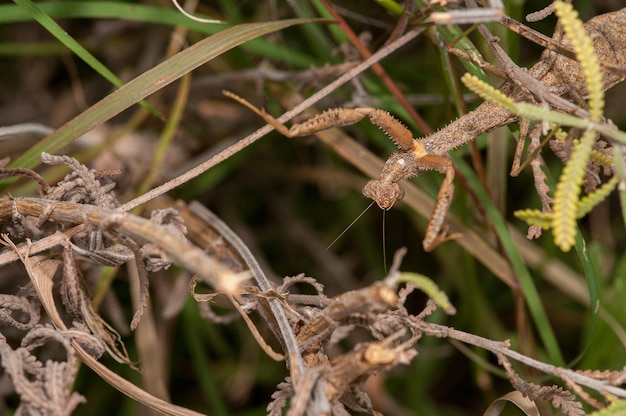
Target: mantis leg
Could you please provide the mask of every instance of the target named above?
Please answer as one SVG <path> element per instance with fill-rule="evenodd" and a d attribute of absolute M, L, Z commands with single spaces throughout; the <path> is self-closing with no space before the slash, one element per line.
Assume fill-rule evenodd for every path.
<path fill-rule="evenodd" d="M 443 224 L 449 209 L 454 192 L 454 184 L 455 172 L 451 160 L 445 156 L 434 155 L 428 154 L 419 159 L 419 163 L 427 169 L 434 169 L 446 175 L 437 196 L 431 217 L 428 224 L 423 244 L 425 251 L 431 251 L 437 246 L 443 242 L 461 237 L 460 233 L 448 234 L 448 227 Z"/>

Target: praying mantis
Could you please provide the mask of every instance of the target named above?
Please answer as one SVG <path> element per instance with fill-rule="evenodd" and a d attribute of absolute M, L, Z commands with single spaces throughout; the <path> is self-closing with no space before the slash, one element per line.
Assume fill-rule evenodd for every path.
<path fill-rule="evenodd" d="M 412 132 L 388 112 L 370 107 L 328 109 L 310 119 L 287 128 L 264 110 L 254 106 L 246 100 L 229 91 L 223 93 L 250 109 L 283 135 L 289 138 L 304 136 L 330 128 L 348 126 L 367 118 L 387 134 L 399 149 L 388 158 L 378 178 L 368 181 L 362 191 L 365 196 L 373 200 L 382 210 L 388 210 L 405 195 L 399 183 L 402 179 L 409 179 L 428 170 L 436 170 L 444 175 L 425 234 L 423 246 L 426 251 L 431 251 L 441 243 L 460 236 L 456 234 L 449 234 L 445 219 L 453 197 L 455 172 L 451 159 L 447 156 L 448 152 L 496 128 L 516 121 L 517 117 L 506 110 L 490 103 L 486 102 L 435 133 L 422 138 L 414 138 Z M 528 72 L 532 79 L 541 83 L 544 90 L 557 95 L 567 94 L 573 97 L 582 97 L 586 93 L 580 66 L 574 59 L 545 51 L 541 58 Z M 626 66 L 626 7 L 618 11 L 598 16 L 585 23 L 585 28 L 592 40 L 601 61 L 620 67 Z M 524 81 L 507 72 L 509 79 L 499 89 L 515 101 L 537 101 L 543 98 L 532 95 L 524 86 Z M 604 88 L 608 89 L 623 79 L 622 73 L 613 73 L 606 66 L 603 70 Z"/>

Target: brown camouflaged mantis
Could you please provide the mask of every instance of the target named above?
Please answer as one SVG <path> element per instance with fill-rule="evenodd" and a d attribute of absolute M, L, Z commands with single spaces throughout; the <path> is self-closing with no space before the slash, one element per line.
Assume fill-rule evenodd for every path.
<path fill-rule="evenodd" d="M 430 251 L 443 242 L 458 237 L 458 234 L 448 235 L 444 222 L 454 191 L 455 172 L 452 162 L 447 156 L 448 152 L 493 129 L 516 121 L 517 117 L 506 110 L 486 102 L 435 133 L 423 138 L 414 139 L 410 130 L 386 111 L 368 107 L 330 109 L 304 122 L 293 125 L 288 129 L 265 111 L 257 108 L 244 99 L 226 90 L 226 95 L 251 109 L 279 132 L 289 138 L 308 135 L 322 130 L 354 124 L 367 117 L 389 135 L 399 150 L 388 158 L 378 179 L 369 181 L 363 188 L 363 194 L 375 201 L 381 209 L 388 210 L 405 195 L 399 184 L 401 180 L 411 178 L 427 170 L 435 170 L 446 175 L 438 193 L 423 243 L 424 250 Z M 544 90 L 557 95 L 568 95 L 572 97 L 582 97 L 586 95 L 585 82 L 579 64 L 573 59 L 546 50 L 541 59 L 527 72 L 531 77 L 543 84 Z M 617 68 L 626 65 L 626 7 L 618 11 L 597 16 L 586 23 L 585 28 L 592 40 L 600 61 Z M 520 86 L 523 82 L 512 79 L 505 82 L 500 90 L 515 101 L 535 101 L 543 97 L 536 97 Z M 608 70 L 605 65 L 603 69 L 604 86 L 606 90 L 623 80 L 622 75 Z"/>

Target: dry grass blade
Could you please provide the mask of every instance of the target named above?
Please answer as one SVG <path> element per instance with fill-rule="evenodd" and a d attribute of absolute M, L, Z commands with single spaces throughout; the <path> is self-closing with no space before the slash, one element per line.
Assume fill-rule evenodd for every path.
<path fill-rule="evenodd" d="M 81 346 L 74 343 L 73 345 L 82 361 L 107 382 L 114 387 L 123 393 L 148 407 L 167 415 L 178 416 L 199 416 L 203 414 L 165 401 L 148 393 L 112 371 L 88 354 Z"/>
<path fill-rule="evenodd" d="M 19 256 L 24 266 L 41 302 L 53 323 L 58 328 L 66 330 L 67 328 L 62 320 L 54 300 L 53 293 L 53 282 L 52 278 L 61 264 L 58 260 L 51 260 L 43 256 L 30 256 L 30 249 L 31 241 L 27 241 L 26 251 L 23 255 L 13 242 L 8 235 L 2 234 L 2 244 L 12 248 Z"/>

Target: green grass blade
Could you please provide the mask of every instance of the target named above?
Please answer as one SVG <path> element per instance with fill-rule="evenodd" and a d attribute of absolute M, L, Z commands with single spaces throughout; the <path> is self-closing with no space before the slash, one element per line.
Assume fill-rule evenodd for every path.
<path fill-rule="evenodd" d="M 224 25 L 211 25 L 197 22 L 187 18 L 175 10 L 135 4 L 130 4 L 111 1 L 99 1 L 95 2 L 81 1 L 52 1 L 37 3 L 39 9 L 51 18 L 81 18 L 104 19 L 117 19 L 174 26 L 181 26 L 202 34 L 213 35 L 224 29 Z M 310 68 L 311 58 L 309 54 L 297 50 L 291 49 L 286 53 L 284 46 L 277 45 L 262 39 L 253 39 L 246 46 L 258 56 L 303 68 Z M 0 24 L 23 22 L 32 20 L 31 15 L 16 5 L 0 5 Z M 15 48 L 8 45 L 2 49 L 8 50 L 10 54 L 15 54 Z"/>
<path fill-rule="evenodd" d="M 44 139 L 11 164 L 12 167 L 33 168 L 39 164 L 41 152 L 55 153 L 96 126 L 101 124 L 153 93 L 178 79 L 182 76 L 217 56 L 251 39 L 291 26 L 319 20 L 311 19 L 293 19 L 281 21 L 245 24 L 226 29 L 189 47 L 157 66 L 140 75 L 89 108 Z"/>
<path fill-rule="evenodd" d="M 455 47 L 458 49 L 475 58 L 477 62 L 484 62 L 482 55 L 463 30 L 456 25 L 449 26 L 445 25 L 437 25 L 437 31 L 447 43 L 455 42 Z M 483 68 L 477 63 L 464 59 L 460 59 L 460 61 L 466 70 L 471 74 L 483 81 L 488 83 L 489 79 Z"/>
<path fill-rule="evenodd" d="M 192 20 L 173 9 L 167 9 L 131 3 L 125 3 L 113 1 L 46 1 L 37 3 L 36 7 L 43 13 L 51 18 L 76 18 L 119 19 L 160 24 L 171 26 L 183 26 L 201 33 L 214 34 L 225 27 L 221 25 L 210 25 Z M 32 20 L 32 14 L 26 10 L 12 5 L 0 5 L 0 24 L 22 22 Z"/>
<path fill-rule="evenodd" d="M 198 385 L 199 389 L 202 393 L 203 399 L 209 404 L 212 415 L 221 416 L 225 416 L 229 414 L 227 405 L 220 390 L 219 383 L 214 375 L 215 371 L 214 366 L 208 355 L 206 345 L 203 344 L 201 335 L 198 330 L 202 328 L 198 322 L 198 312 L 197 307 L 192 299 L 188 299 L 182 311 L 182 320 L 184 339 L 185 345 L 194 363 L 195 375 L 198 381 Z"/>
<path fill-rule="evenodd" d="M 493 225 L 518 279 L 527 305 L 551 363 L 558 366 L 564 366 L 564 359 L 555 335 L 552 329 L 536 287 L 528 270 L 507 228 L 507 224 L 485 191 L 476 175 L 467 163 L 460 158 L 454 158 L 455 163 L 477 196 L 490 219 Z"/>
<path fill-rule="evenodd" d="M 618 189 L 620 201 L 622 218 L 626 225 L 626 168 L 624 165 L 624 155 L 622 147 L 618 146 L 614 147 L 615 174 L 619 180 Z"/>
<path fill-rule="evenodd" d="M 581 352 L 569 365 L 573 365 L 581 360 L 592 344 L 593 338 L 592 334 L 596 331 L 599 317 L 599 287 L 598 285 L 599 277 L 588 250 L 587 245 L 578 229 L 575 238 L 575 250 L 581 262 L 586 281 L 589 294 L 589 302 L 590 322 L 588 328 L 589 336 L 585 346 L 581 348 Z"/>
<path fill-rule="evenodd" d="M 23 9 L 35 20 L 39 23 L 64 45 L 106 79 L 114 85 L 118 87 L 122 86 L 123 82 L 113 73 L 101 63 L 88 51 L 78 42 L 64 31 L 55 21 L 30 0 L 14 0 L 15 3 Z"/>
<path fill-rule="evenodd" d="M 22 8 L 35 20 L 40 24 L 60 42 L 102 76 L 115 86 L 120 87 L 124 83 L 112 72 L 88 51 L 78 42 L 68 34 L 49 16 L 36 5 L 29 0 L 14 0 L 15 3 Z M 141 104 L 157 116 L 158 112 L 148 104 L 144 102 Z"/>

